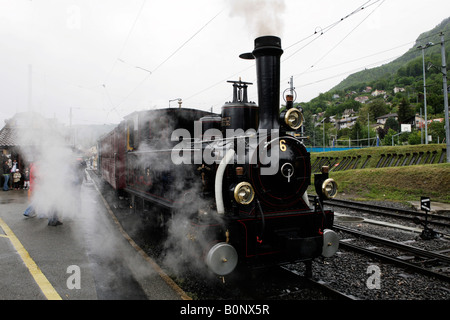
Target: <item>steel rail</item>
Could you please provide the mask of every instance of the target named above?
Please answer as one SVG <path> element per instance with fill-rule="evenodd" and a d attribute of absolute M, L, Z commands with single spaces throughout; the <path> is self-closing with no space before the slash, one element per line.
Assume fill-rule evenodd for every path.
<path fill-rule="evenodd" d="M 353 206 L 361 210 L 372 212 L 376 213 L 377 212 L 369 209 L 370 208 L 380 210 L 390 211 L 394 211 L 400 213 L 409 214 L 409 215 L 425 217 L 425 215 L 428 215 L 428 218 L 433 219 L 438 219 L 448 221 L 450 221 L 450 216 L 446 216 L 428 213 L 428 214 L 421 211 L 416 211 L 407 209 L 387 207 L 388 206 L 377 205 L 368 203 L 353 201 L 338 199 L 333 199 L 331 200 L 326 200 L 323 202 L 329 205 L 344 206 Z M 387 215 L 391 215 L 394 217 L 398 217 L 403 218 L 404 216 L 396 214 L 391 213 L 387 213 Z"/>
<path fill-rule="evenodd" d="M 340 247 L 345 248 L 367 255 L 392 263 L 399 265 L 403 267 L 413 269 L 413 270 L 429 276 L 435 277 L 446 282 L 450 282 L 450 276 L 433 271 L 422 267 L 417 265 L 398 258 L 394 257 L 378 252 L 352 244 L 345 242 L 340 242 Z"/>
<path fill-rule="evenodd" d="M 450 264 L 450 257 L 445 255 L 425 250 L 408 245 L 404 244 L 391 240 L 372 235 L 340 225 L 334 225 L 334 229 L 353 234 L 363 238 L 383 244 L 398 249 L 410 252 L 418 256 L 439 260 L 444 262 Z"/>

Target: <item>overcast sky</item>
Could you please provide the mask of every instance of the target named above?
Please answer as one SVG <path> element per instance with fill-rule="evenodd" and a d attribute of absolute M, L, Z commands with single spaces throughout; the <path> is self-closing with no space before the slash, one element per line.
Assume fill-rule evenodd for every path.
<path fill-rule="evenodd" d="M 351 73 L 386 63 L 401 55 L 411 48 L 419 34 L 433 28 L 450 15 L 450 1 L 434 0 L 286 0 L 282 1 L 254 0 L 0 0 L 0 127 L 4 126 L 4 120 L 31 108 L 45 116 L 69 124 L 71 107 L 73 124 L 92 124 L 117 123 L 126 115 L 138 110 L 168 107 L 169 100 L 182 98 L 184 107 L 215 111 L 219 113 L 224 102 L 231 99 L 231 86 L 225 81 L 240 79 L 256 83 L 249 90 L 249 99 L 257 101 L 256 74 L 253 61 L 239 59 L 239 54 L 252 51 L 255 37 L 264 34 L 281 36 L 283 49 L 281 83 L 282 90 L 288 87 L 289 76 L 293 76 L 299 102 L 307 101 L 332 88 Z M 170 103 L 170 107 L 179 107 L 176 101 Z"/>

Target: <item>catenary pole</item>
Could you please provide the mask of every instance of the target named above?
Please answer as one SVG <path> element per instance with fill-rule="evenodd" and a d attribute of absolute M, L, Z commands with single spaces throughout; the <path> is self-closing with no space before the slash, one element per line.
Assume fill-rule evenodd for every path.
<path fill-rule="evenodd" d="M 446 145 L 446 155 L 447 163 L 450 163 L 450 135 L 449 118 L 448 93 L 447 80 L 446 75 L 447 77 L 446 62 L 445 49 L 444 40 L 444 36 L 443 32 L 440 33 L 441 37 L 441 44 L 442 66 L 443 82 L 444 104 L 445 119 Z"/>

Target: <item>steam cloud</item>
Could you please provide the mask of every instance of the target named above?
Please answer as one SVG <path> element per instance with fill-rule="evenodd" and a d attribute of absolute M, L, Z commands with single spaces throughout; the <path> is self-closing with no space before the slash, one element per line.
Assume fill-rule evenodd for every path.
<path fill-rule="evenodd" d="M 283 29 L 283 21 L 281 16 L 285 10 L 285 4 L 283 0 L 230 0 L 230 15 L 243 17 L 251 30 L 253 36 L 257 37 L 265 35 L 276 35 L 281 36 Z"/>
<path fill-rule="evenodd" d="M 22 153 L 28 163 L 33 163 L 36 179 L 34 183 L 32 195 L 32 202 L 37 214 L 48 216 L 56 212 L 60 218 L 63 216 L 73 216 L 79 206 L 79 190 L 74 183 L 77 174 L 76 169 L 76 156 L 71 149 L 64 133 L 64 128 L 51 123 L 46 119 L 42 118 L 36 114 L 30 113 L 25 120 L 29 126 L 20 131 L 19 136 L 19 143 L 22 147 Z"/>

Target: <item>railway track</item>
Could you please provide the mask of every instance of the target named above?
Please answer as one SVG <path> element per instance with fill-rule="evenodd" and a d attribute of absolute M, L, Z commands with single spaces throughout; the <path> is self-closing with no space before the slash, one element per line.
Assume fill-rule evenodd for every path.
<path fill-rule="evenodd" d="M 398 258 L 398 254 L 395 256 L 386 254 L 379 251 L 379 248 L 373 249 L 353 244 L 348 241 L 350 239 L 344 239 L 340 241 L 340 247 L 356 251 L 382 260 L 387 261 L 406 268 L 411 269 L 419 273 L 435 277 L 446 282 L 450 282 L 450 275 L 443 273 L 434 271 L 420 265 L 423 264 L 430 263 L 441 266 L 444 270 L 446 269 L 450 270 L 450 256 L 422 249 L 399 242 L 383 238 L 343 226 L 335 225 L 335 229 L 351 235 L 395 249 L 403 253 L 403 257 L 412 257 L 420 259 L 419 263 L 413 263 L 401 258 Z"/>
<path fill-rule="evenodd" d="M 280 267 L 283 271 L 291 273 L 297 276 L 302 278 L 306 285 L 310 286 L 315 289 L 318 290 L 331 299 L 336 300 L 359 300 L 358 298 L 352 295 L 347 294 L 344 292 L 332 287 L 326 282 L 322 280 L 313 278 L 309 278 L 305 277 L 296 271 L 283 266 Z"/>
<path fill-rule="evenodd" d="M 356 252 L 355 249 L 345 248 L 343 243 L 343 253 L 329 259 L 319 259 L 313 262 L 313 275 L 317 279 L 310 279 L 303 277 L 304 263 L 294 266 L 291 276 L 278 275 L 283 272 L 275 272 L 271 271 L 254 283 L 254 286 L 248 289 L 243 289 L 242 285 L 251 281 L 246 280 L 233 283 L 230 279 L 226 279 L 227 283 L 223 286 L 217 285 L 218 280 L 214 285 L 194 279 L 189 275 L 180 280 L 180 285 L 187 291 L 192 293 L 194 299 L 200 300 L 209 299 L 236 299 L 251 300 L 256 299 L 279 300 L 323 300 L 330 299 L 334 300 L 377 299 L 386 299 L 386 292 L 392 293 L 398 289 L 397 285 L 391 283 L 391 274 L 383 274 L 383 291 L 377 290 L 368 290 L 365 286 L 366 271 L 367 265 L 372 263 L 368 254 L 361 251 Z M 420 297 L 439 297 L 428 289 Z M 145 237 L 141 244 L 145 248 L 150 247 Z M 440 299 L 448 298 L 448 292 L 443 292 Z M 391 261 L 384 268 L 391 270 Z M 429 287 L 428 279 L 422 285 Z M 409 281 L 409 279 L 400 278 L 400 281 Z M 411 291 L 418 292 L 415 286 Z M 432 260 L 431 256 L 425 259 Z M 359 282 L 357 287 L 352 286 Z M 366 290 L 362 292 L 357 288 Z M 437 283 L 436 288 L 440 289 Z M 444 283 L 449 282 L 440 280 Z M 410 299 L 408 294 L 407 299 Z"/>
<path fill-rule="evenodd" d="M 326 205 L 364 212 L 381 216 L 390 217 L 403 220 L 412 222 L 417 223 L 417 218 L 425 218 L 427 215 L 427 220 L 430 225 L 438 226 L 445 228 L 450 228 L 450 216 L 435 214 L 426 213 L 421 211 L 417 211 L 408 209 L 398 208 L 394 208 L 386 206 L 372 204 L 364 202 L 349 201 L 349 200 L 334 199 L 323 201 Z"/>

